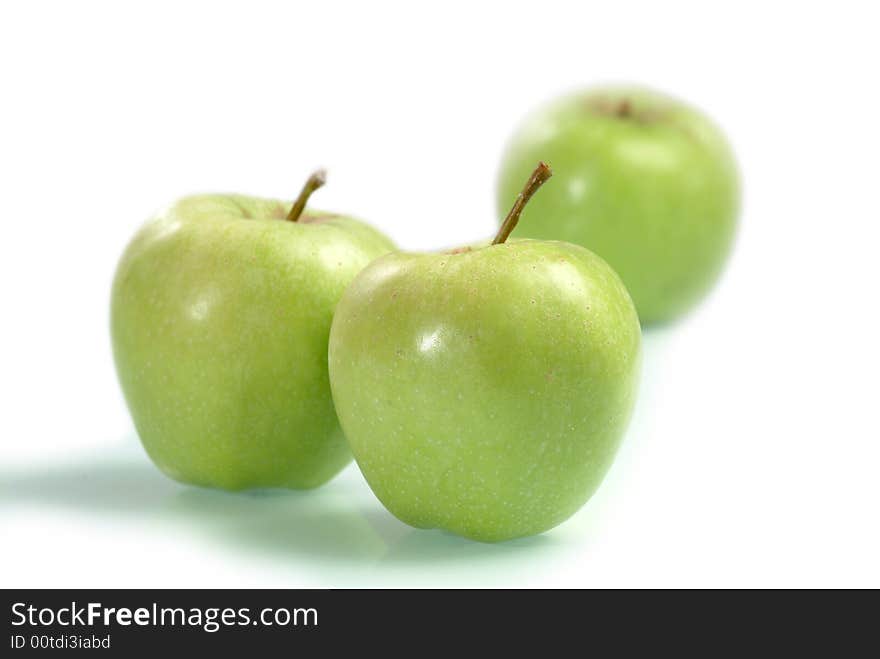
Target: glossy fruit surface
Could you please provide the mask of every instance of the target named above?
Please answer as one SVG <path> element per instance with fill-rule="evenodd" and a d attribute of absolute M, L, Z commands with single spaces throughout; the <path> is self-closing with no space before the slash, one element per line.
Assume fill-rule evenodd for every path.
<path fill-rule="evenodd" d="M 390 254 L 374 262 L 358 275 L 341 300 L 331 330 L 329 353 L 331 384 L 338 414 L 356 459 L 371 488 L 393 514 L 413 526 L 442 528 L 477 540 L 494 541 L 541 533 L 568 518 L 593 494 L 609 468 L 630 417 L 636 393 L 639 369 L 640 329 L 635 309 L 620 279 L 603 260 L 582 247 L 560 242 L 524 240 L 443 254 Z"/>
<path fill-rule="evenodd" d="M 231 489 L 263 487 L 307 488 L 323 484 L 351 460 L 332 403 L 326 359 L 329 330 L 335 306 L 353 277 L 374 258 L 393 248 L 386 238 L 358 220 L 306 210 L 297 221 L 285 221 L 291 203 L 232 195 L 205 195 L 182 199 L 146 224 L 133 239 L 119 263 L 112 291 L 111 325 L 114 354 L 120 382 L 142 443 L 153 461 L 169 476 L 187 483 Z"/>

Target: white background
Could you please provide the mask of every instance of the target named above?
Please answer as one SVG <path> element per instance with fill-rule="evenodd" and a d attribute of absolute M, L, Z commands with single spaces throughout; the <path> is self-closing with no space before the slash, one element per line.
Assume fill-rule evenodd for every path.
<path fill-rule="evenodd" d="M 877 420 L 880 203 L 877 17 L 868 3 L 569 2 L 333 3 L 188 3 L 4 2 L 0 11 L 0 185 L 2 189 L 0 368 L 4 398 L 0 419 L 0 586 L 880 586 L 880 433 Z M 644 380 L 637 413 L 615 466 L 598 494 L 571 521 L 540 537 L 493 546 L 408 528 L 384 511 L 353 466 L 317 492 L 230 495 L 181 486 L 160 476 L 141 451 L 115 380 L 108 339 L 109 286 L 117 258 L 136 227 L 155 209 L 191 191 L 225 191 L 291 197 L 313 167 L 324 164 L 331 176 L 314 205 L 368 218 L 407 249 L 430 249 L 482 239 L 494 230 L 494 180 L 501 147 L 519 119 L 535 104 L 576 86 L 611 80 L 643 82 L 682 96 L 707 110 L 728 132 L 741 160 L 746 201 L 736 253 L 721 284 L 697 312 L 668 330 L 647 332 Z"/>

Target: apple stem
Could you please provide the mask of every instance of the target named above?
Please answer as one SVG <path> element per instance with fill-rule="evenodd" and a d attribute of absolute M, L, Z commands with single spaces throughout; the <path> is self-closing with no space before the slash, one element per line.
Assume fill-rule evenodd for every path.
<path fill-rule="evenodd" d="M 286 217 L 287 221 L 295 222 L 299 219 L 305 208 L 308 200 L 313 192 L 324 185 L 326 181 L 326 172 L 323 170 L 318 170 L 312 173 L 304 185 L 300 193 Z"/>
<path fill-rule="evenodd" d="M 541 161 L 532 173 L 523 189 L 518 195 L 511 209 L 506 217 L 492 243 L 492 245 L 501 244 L 505 242 L 517 224 L 521 214 L 525 206 L 533 195 L 552 175 L 552 171 L 549 165 Z"/>

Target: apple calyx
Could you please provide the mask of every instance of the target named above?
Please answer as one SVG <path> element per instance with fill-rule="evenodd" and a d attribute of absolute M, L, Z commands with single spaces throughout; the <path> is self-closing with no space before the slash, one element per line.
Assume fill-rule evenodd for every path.
<path fill-rule="evenodd" d="M 326 171 L 322 169 L 314 172 L 310 175 L 286 217 L 286 221 L 297 222 L 304 211 L 308 200 L 313 192 L 324 185 L 326 181 Z"/>
<path fill-rule="evenodd" d="M 624 95 L 620 97 L 612 96 L 602 96 L 588 99 L 585 105 L 585 109 L 593 113 L 608 117 L 640 124 L 650 124 L 661 120 L 665 113 L 659 109 L 648 107 L 644 104 L 635 103 L 631 96 Z"/>
<path fill-rule="evenodd" d="M 518 195 L 511 209 L 507 215 L 498 232 L 491 244 L 495 245 L 504 243 L 518 223 L 521 214 L 525 206 L 533 195 L 552 175 L 552 170 L 549 165 L 541 161 L 532 173 L 521 192 Z"/>

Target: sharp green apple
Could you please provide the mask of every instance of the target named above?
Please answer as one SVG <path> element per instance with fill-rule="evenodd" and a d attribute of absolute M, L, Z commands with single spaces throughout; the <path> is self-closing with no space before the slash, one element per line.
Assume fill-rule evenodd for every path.
<path fill-rule="evenodd" d="M 479 541 L 497 541 L 540 533 L 567 519 L 592 495 L 610 466 L 629 419 L 636 392 L 640 357 L 640 326 L 631 299 L 617 275 L 602 259 L 580 246 L 562 242 L 527 240 L 505 242 L 527 200 L 551 173 L 543 162 L 533 173 L 492 245 L 431 254 L 395 253 L 376 260 L 356 277 L 338 305 L 331 329 L 329 355 L 331 385 L 338 415 L 360 469 L 378 498 L 395 516 L 415 527 L 438 527 Z"/>
<path fill-rule="evenodd" d="M 392 244 L 379 232 L 358 220 L 305 208 L 309 194 L 323 183 L 323 172 L 311 176 L 295 204 L 237 195 L 203 195 L 181 199 L 149 221 L 132 239 L 120 261 L 112 288 L 111 325 L 113 352 L 121 386 L 142 443 L 154 463 L 169 476 L 182 482 L 234 490 L 262 487 L 312 488 L 328 480 L 352 459 L 333 408 L 327 368 L 327 343 L 334 309 L 347 285 L 368 262 L 392 249 Z"/>
<path fill-rule="evenodd" d="M 553 185 L 529 206 L 514 236 L 569 241 L 586 247 L 606 260 L 618 273 L 631 294 L 643 324 L 666 322 L 686 312 L 707 293 L 723 269 L 734 239 L 740 196 L 737 168 L 731 150 L 723 134 L 704 114 L 680 101 L 649 89 L 609 86 L 567 96 L 534 113 L 512 138 L 502 161 L 497 192 L 500 212 L 536 159 L 547 159 L 558 173 Z"/>

